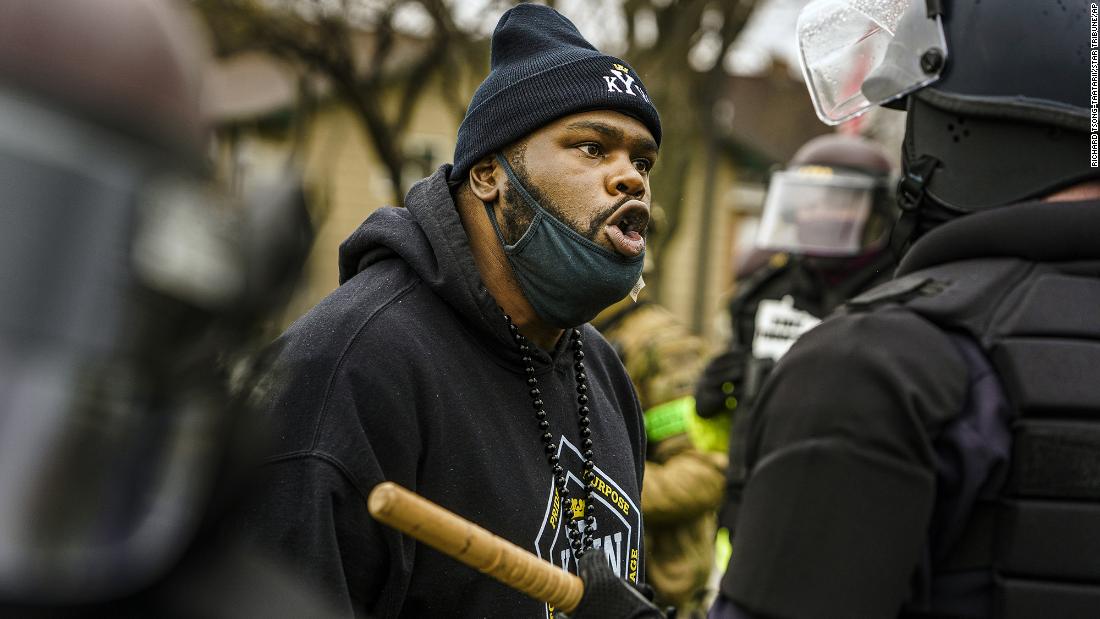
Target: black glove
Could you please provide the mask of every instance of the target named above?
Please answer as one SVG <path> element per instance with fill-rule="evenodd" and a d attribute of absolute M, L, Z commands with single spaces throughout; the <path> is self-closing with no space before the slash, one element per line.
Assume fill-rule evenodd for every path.
<path fill-rule="evenodd" d="M 610 566 L 604 553 L 596 549 L 585 553 L 579 561 L 579 573 L 584 585 L 584 593 L 576 609 L 570 614 L 559 614 L 564 619 L 667 619 L 665 615 L 635 588 L 634 584 L 615 575 Z"/>
<path fill-rule="evenodd" d="M 748 351 L 742 348 L 734 348 L 713 358 L 704 369 L 696 387 L 695 400 L 697 414 L 706 419 L 727 411 L 731 411 L 736 408 L 739 396 L 738 389 L 744 381 Z"/>

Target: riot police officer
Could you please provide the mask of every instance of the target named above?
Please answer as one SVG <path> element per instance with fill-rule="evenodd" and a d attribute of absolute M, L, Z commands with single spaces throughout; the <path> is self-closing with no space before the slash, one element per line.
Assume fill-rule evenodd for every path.
<path fill-rule="evenodd" d="M 727 350 L 709 362 L 696 387 L 696 412 L 705 419 L 729 422 L 729 463 L 719 523 L 732 533 L 745 476 L 744 459 L 745 437 L 757 395 L 770 371 L 795 340 L 846 300 L 891 278 L 896 262 L 888 246 L 889 227 L 897 213 L 889 186 L 892 169 L 883 148 L 863 137 L 839 134 L 828 134 L 811 139 L 796 152 L 785 170 L 777 171 L 770 180 L 756 245 L 759 250 L 775 252 L 766 263 L 738 281 L 736 293 L 728 303 L 733 337 Z"/>
<path fill-rule="evenodd" d="M 1100 382 L 1094 377 L 1100 357 L 1100 242 L 1100 172 L 1089 164 L 1090 5 L 1082 1 L 1026 3 L 1007 1 L 816 2 L 805 7 L 798 28 L 805 74 L 820 117 L 838 123 L 875 104 L 904 105 L 908 112 L 896 239 L 912 241 L 893 281 L 855 298 L 841 312 L 801 337 L 779 364 L 760 395 L 748 446 L 749 473 L 737 526 L 737 545 L 712 617 L 1094 617 L 1100 601 L 1100 475 Z"/>

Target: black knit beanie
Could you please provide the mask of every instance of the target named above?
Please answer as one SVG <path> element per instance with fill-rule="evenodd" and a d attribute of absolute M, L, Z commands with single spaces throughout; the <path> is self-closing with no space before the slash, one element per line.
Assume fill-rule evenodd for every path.
<path fill-rule="evenodd" d="M 457 182 L 464 180 L 471 166 L 484 157 L 512 143 L 554 120 L 570 114 L 589 110 L 608 109 L 630 115 L 645 124 L 659 145 L 661 140 L 660 119 L 637 73 L 622 60 L 601 53 L 585 40 L 571 21 L 545 5 L 521 4 L 505 12 L 496 26 L 492 39 L 490 73 L 476 91 L 459 130 L 450 181 Z"/>

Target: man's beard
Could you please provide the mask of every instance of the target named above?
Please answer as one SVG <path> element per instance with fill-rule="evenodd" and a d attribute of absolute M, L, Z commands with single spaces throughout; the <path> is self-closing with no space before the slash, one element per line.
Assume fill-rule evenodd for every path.
<path fill-rule="evenodd" d="M 599 233 L 602 229 L 607 218 L 629 199 L 629 195 L 614 205 L 597 214 L 589 223 L 587 230 L 579 228 L 577 223 L 568 218 L 562 208 L 538 189 L 531 181 L 522 158 L 517 158 L 516 162 L 510 162 L 516 177 L 535 201 L 555 218 L 586 238 L 595 243 Z M 534 208 L 527 204 L 520 192 L 511 182 L 507 182 L 503 193 L 507 207 L 503 209 L 503 219 L 502 232 L 508 245 L 514 245 L 519 241 L 530 226 L 535 214 Z"/>

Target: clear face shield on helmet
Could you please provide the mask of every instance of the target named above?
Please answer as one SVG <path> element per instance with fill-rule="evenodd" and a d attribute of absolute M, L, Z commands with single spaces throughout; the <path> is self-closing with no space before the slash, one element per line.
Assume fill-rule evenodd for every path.
<path fill-rule="evenodd" d="M 837 257 L 854 256 L 863 252 L 867 242 L 865 231 L 875 209 L 875 203 L 887 184 L 885 179 L 863 174 L 840 171 L 825 166 L 805 166 L 774 173 L 769 183 L 756 244 L 763 249 L 785 251 L 805 255 Z"/>
<path fill-rule="evenodd" d="M 947 56 L 947 47 L 937 0 L 814 0 L 801 11 L 797 23 L 800 63 L 817 115 L 825 124 L 836 125 L 860 115 L 870 108 L 896 100 L 939 79 Z"/>

